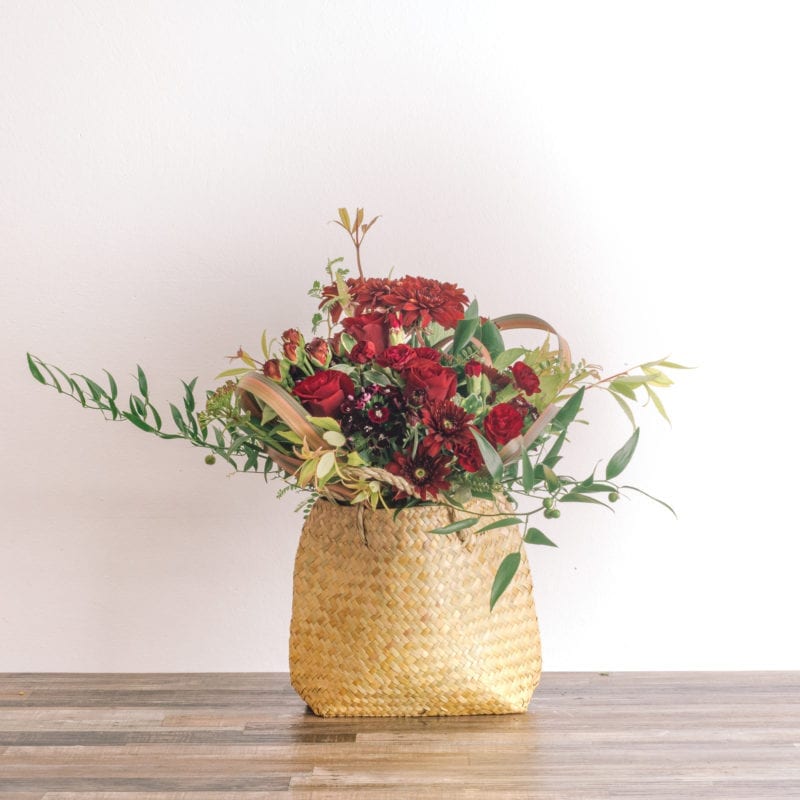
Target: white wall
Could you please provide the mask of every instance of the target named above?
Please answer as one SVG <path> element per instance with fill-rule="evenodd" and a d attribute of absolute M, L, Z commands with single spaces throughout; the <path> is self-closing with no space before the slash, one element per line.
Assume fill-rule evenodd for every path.
<path fill-rule="evenodd" d="M 576 352 L 612 370 L 666 354 L 697 367 L 665 395 L 675 426 L 670 430 L 650 408 L 642 411 L 642 445 L 628 477 L 674 503 L 679 522 L 646 500 L 620 504 L 615 516 L 577 506 L 547 528 L 561 548 L 532 550 L 547 669 L 686 669 L 799 668 L 796 493 L 795 298 L 786 277 L 797 272 L 800 207 L 797 8 L 795 3 L 595 3 L 95 2 L 5 2 L 0 27 L 0 234 L 2 269 L 0 347 L 4 372 L 0 490 L 0 670 L 285 670 L 293 559 L 300 523 L 291 498 L 279 502 L 259 478 L 203 466 L 201 452 L 107 423 L 33 382 L 25 367 L 26 349 L 70 370 L 128 376 L 141 362 L 163 404 L 180 396 L 178 377 L 209 385 L 238 346 L 256 347 L 263 326 L 274 335 L 311 317 L 306 290 L 329 256 L 351 255 L 340 230 L 326 224 L 340 204 L 384 214 L 363 248 L 368 271 L 424 274 L 462 283 L 488 313 L 533 312 L 563 329 Z M 621 444 L 629 431 L 609 401 L 594 399 L 594 427 L 577 438 L 573 463 L 586 470 Z"/>

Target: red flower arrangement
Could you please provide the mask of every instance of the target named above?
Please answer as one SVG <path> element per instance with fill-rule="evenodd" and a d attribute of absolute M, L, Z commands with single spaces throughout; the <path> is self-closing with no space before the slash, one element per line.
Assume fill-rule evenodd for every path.
<path fill-rule="evenodd" d="M 198 412 L 193 381 L 186 383 L 183 409 L 169 405 L 177 433 L 163 431 L 162 416 L 149 400 L 147 376 L 138 368 L 139 394 L 131 394 L 126 408 L 119 403 L 117 383 L 108 372 L 108 388 L 79 374 L 71 376 L 28 353 L 28 365 L 33 377 L 114 420 L 125 420 L 161 438 L 182 438 L 209 451 L 208 464 L 220 457 L 238 470 L 276 474 L 291 486 L 339 502 L 405 507 L 424 502 L 443 503 L 460 510 L 471 497 L 492 498 L 502 494 L 516 508 L 515 516 L 492 520 L 480 530 L 525 522 L 527 543 L 553 544 L 540 529 L 528 526 L 535 514 L 557 519 L 564 504 L 615 502 L 626 487 L 614 481 L 627 465 L 638 443 L 639 428 L 609 460 L 602 478 L 594 472 L 581 479 L 556 472 L 569 427 L 581 412 L 584 393 L 592 388 L 609 392 L 633 422 L 631 403 L 640 391 L 666 417 L 657 390 L 672 383 L 663 370 L 681 366 L 662 359 L 604 378 L 584 361 L 573 363 L 567 343 L 543 319 L 521 314 L 490 319 L 479 315 L 477 306 L 457 284 L 424 277 L 366 278 L 363 273 L 359 248 L 377 218 L 365 224 L 361 208 L 352 223 L 346 209 L 340 209 L 338 222 L 355 244 L 358 277 L 349 277 L 337 260 L 328 263 L 326 282 L 315 282 L 310 294 L 320 301 L 313 328 L 327 323 L 328 334 L 307 339 L 296 329 L 289 329 L 273 344 L 262 335 L 263 362 L 239 348 L 235 357 L 245 365 L 221 373 L 226 382 L 206 395 L 204 408 Z M 506 347 L 501 333 L 512 328 L 534 329 L 547 335 L 537 347 Z M 436 531 L 446 534 L 479 524 L 473 515 Z M 532 508 L 519 509 L 520 497 L 533 502 Z"/>

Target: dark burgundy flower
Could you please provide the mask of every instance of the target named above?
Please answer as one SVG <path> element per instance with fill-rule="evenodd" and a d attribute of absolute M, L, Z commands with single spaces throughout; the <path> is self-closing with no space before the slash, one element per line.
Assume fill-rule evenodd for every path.
<path fill-rule="evenodd" d="M 365 364 L 374 359 L 376 355 L 376 348 L 372 341 L 361 341 L 356 343 L 349 353 L 348 357 L 351 362 L 358 364 Z"/>
<path fill-rule="evenodd" d="M 474 473 L 478 471 L 485 465 L 476 441 L 471 435 L 470 437 L 458 440 L 455 444 L 454 451 L 459 466 L 467 472 Z"/>
<path fill-rule="evenodd" d="M 453 453 L 456 443 L 464 439 L 475 441 L 470 432 L 471 423 L 475 416 L 468 413 L 461 407 L 450 401 L 433 401 L 425 405 L 421 411 L 422 423 L 428 428 L 428 433 L 423 441 L 423 446 L 432 455 L 438 455 L 443 447 Z"/>
<path fill-rule="evenodd" d="M 354 394 L 355 388 L 353 381 L 344 373 L 338 370 L 332 369 L 318 372 L 298 382 L 294 387 L 293 392 L 303 405 L 307 409 L 315 416 L 330 416 L 335 417 L 339 415 L 340 408 L 346 397 Z"/>
<path fill-rule="evenodd" d="M 520 434 L 524 423 L 524 417 L 516 407 L 509 403 L 501 403 L 490 410 L 484 421 L 484 433 L 492 445 L 496 447 L 502 446 Z"/>
<path fill-rule="evenodd" d="M 520 361 L 512 365 L 511 369 L 517 387 L 529 395 L 540 392 L 540 385 L 538 376 L 535 373 L 528 365 Z"/>
<path fill-rule="evenodd" d="M 429 401 L 441 401 L 448 400 L 456 394 L 457 384 L 457 376 L 456 372 L 435 362 L 424 359 L 418 359 L 409 366 L 406 373 L 406 382 L 405 395 L 410 401 L 421 394 Z"/>
<path fill-rule="evenodd" d="M 388 329 L 383 315 L 379 313 L 365 314 L 342 319 L 342 326 L 344 330 L 358 341 L 370 341 L 375 347 L 377 354 L 381 354 L 388 344 Z"/>
<path fill-rule="evenodd" d="M 412 362 L 416 359 L 415 349 L 406 344 L 397 344 L 388 347 L 376 357 L 376 361 L 379 365 L 393 369 L 397 371 L 402 371 Z"/>
<path fill-rule="evenodd" d="M 415 487 L 417 493 L 424 501 L 431 497 L 435 498 L 440 491 L 444 491 L 450 488 L 450 483 L 446 480 L 450 472 L 448 464 L 449 457 L 431 455 L 420 447 L 414 457 L 409 450 L 405 453 L 395 452 L 392 460 L 386 467 L 387 471 L 404 478 Z M 396 500 L 406 496 L 404 492 L 397 491 Z"/>
<path fill-rule="evenodd" d="M 426 327 L 433 321 L 447 328 L 454 328 L 464 315 L 464 309 L 469 300 L 463 290 L 454 284 L 441 282 L 429 278 L 407 276 L 395 282 L 391 291 L 384 295 L 383 300 L 388 310 L 398 313 L 405 327 L 417 326 Z"/>
<path fill-rule="evenodd" d="M 384 424 L 389 420 L 391 413 L 388 407 L 380 405 L 375 405 L 367 411 L 368 418 L 375 424 Z"/>

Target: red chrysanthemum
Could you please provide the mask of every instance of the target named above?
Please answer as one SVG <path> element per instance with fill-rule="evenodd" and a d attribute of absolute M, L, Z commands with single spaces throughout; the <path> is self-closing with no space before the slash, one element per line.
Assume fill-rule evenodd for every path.
<path fill-rule="evenodd" d="M 430 402 L 421 409 L 422 422 L 429 431 L 422 443 L 424 447 L 431 455 L 438 455 L 443 447 L 448 451 L 453 452 L 457 443 L 466 439 L 475 441 L 470 432 L 471 422 L 474 418 L 474 414 L 469 414 L 462 408 L 451 401 Z"/>
<path fill-rule="evenodd" d="M 414 457 L 409 450 L 405 453 L 396 452 L 386 468 L 391 473 L 405 478 L 415 489 L 417 494 L 424 500 L 436 497 L 440 491 L 445 491 L 450 488 L 450 484 L 446 479 L 450 472 L 448 464 L 449 457 L 431 455 L 420 447 Z M 401 499 L 407 495 L 399 489 L 394 499 Z"/>
<path fill-rule="evenodd" d="M 392 291 L 396 280 L 385 278 L 366 278 L 355 281 L 350 292 L 356 306 L 356 314 L 359 315 L 376 311 L 382 311 L 386 310 L 385 296 Z"/>
<path fill-rule="evenodd" d="M 464 315 L 464 309 L 468 302 L 465 292 L 455 284 L 437 281 L 429 278 L 407 276 L 395 282 L 391 290 L 382 298 L 388 310 L 399 314 L 404 327 L 420 326 L 426 328 L 433 320 L 446 328 L 454 328 Z"/>

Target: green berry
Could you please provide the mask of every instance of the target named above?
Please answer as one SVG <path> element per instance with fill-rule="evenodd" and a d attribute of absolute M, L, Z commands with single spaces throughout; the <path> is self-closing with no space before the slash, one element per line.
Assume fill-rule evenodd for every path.
<path fill-rule="evenodd" d="M 608 500 L 613 503 L 617 502 L 619 499 L 619 493 L 615 491 L 613 491 L 608 494 Z"/>
<path fill-rule="evenodd" d="M 551 509 L 550 512 L 550 518 L 554 519 L 559 518 L 561 514 L 560 510 L 556 509 Z"/>
<path fill-rule="evenodd" d="M 553 499 L 549 497 L 544 499 L 542 503 L 545 509 L 551 509 L 553 505 Z"/>
<path fill-rule="evenodd" d="M 216 459 L 215 455 L 211 454 L 207 454 L 209 455 L 206 455 L 204 460 L 207 465 L 213 465 L 216 463 Z"/>

